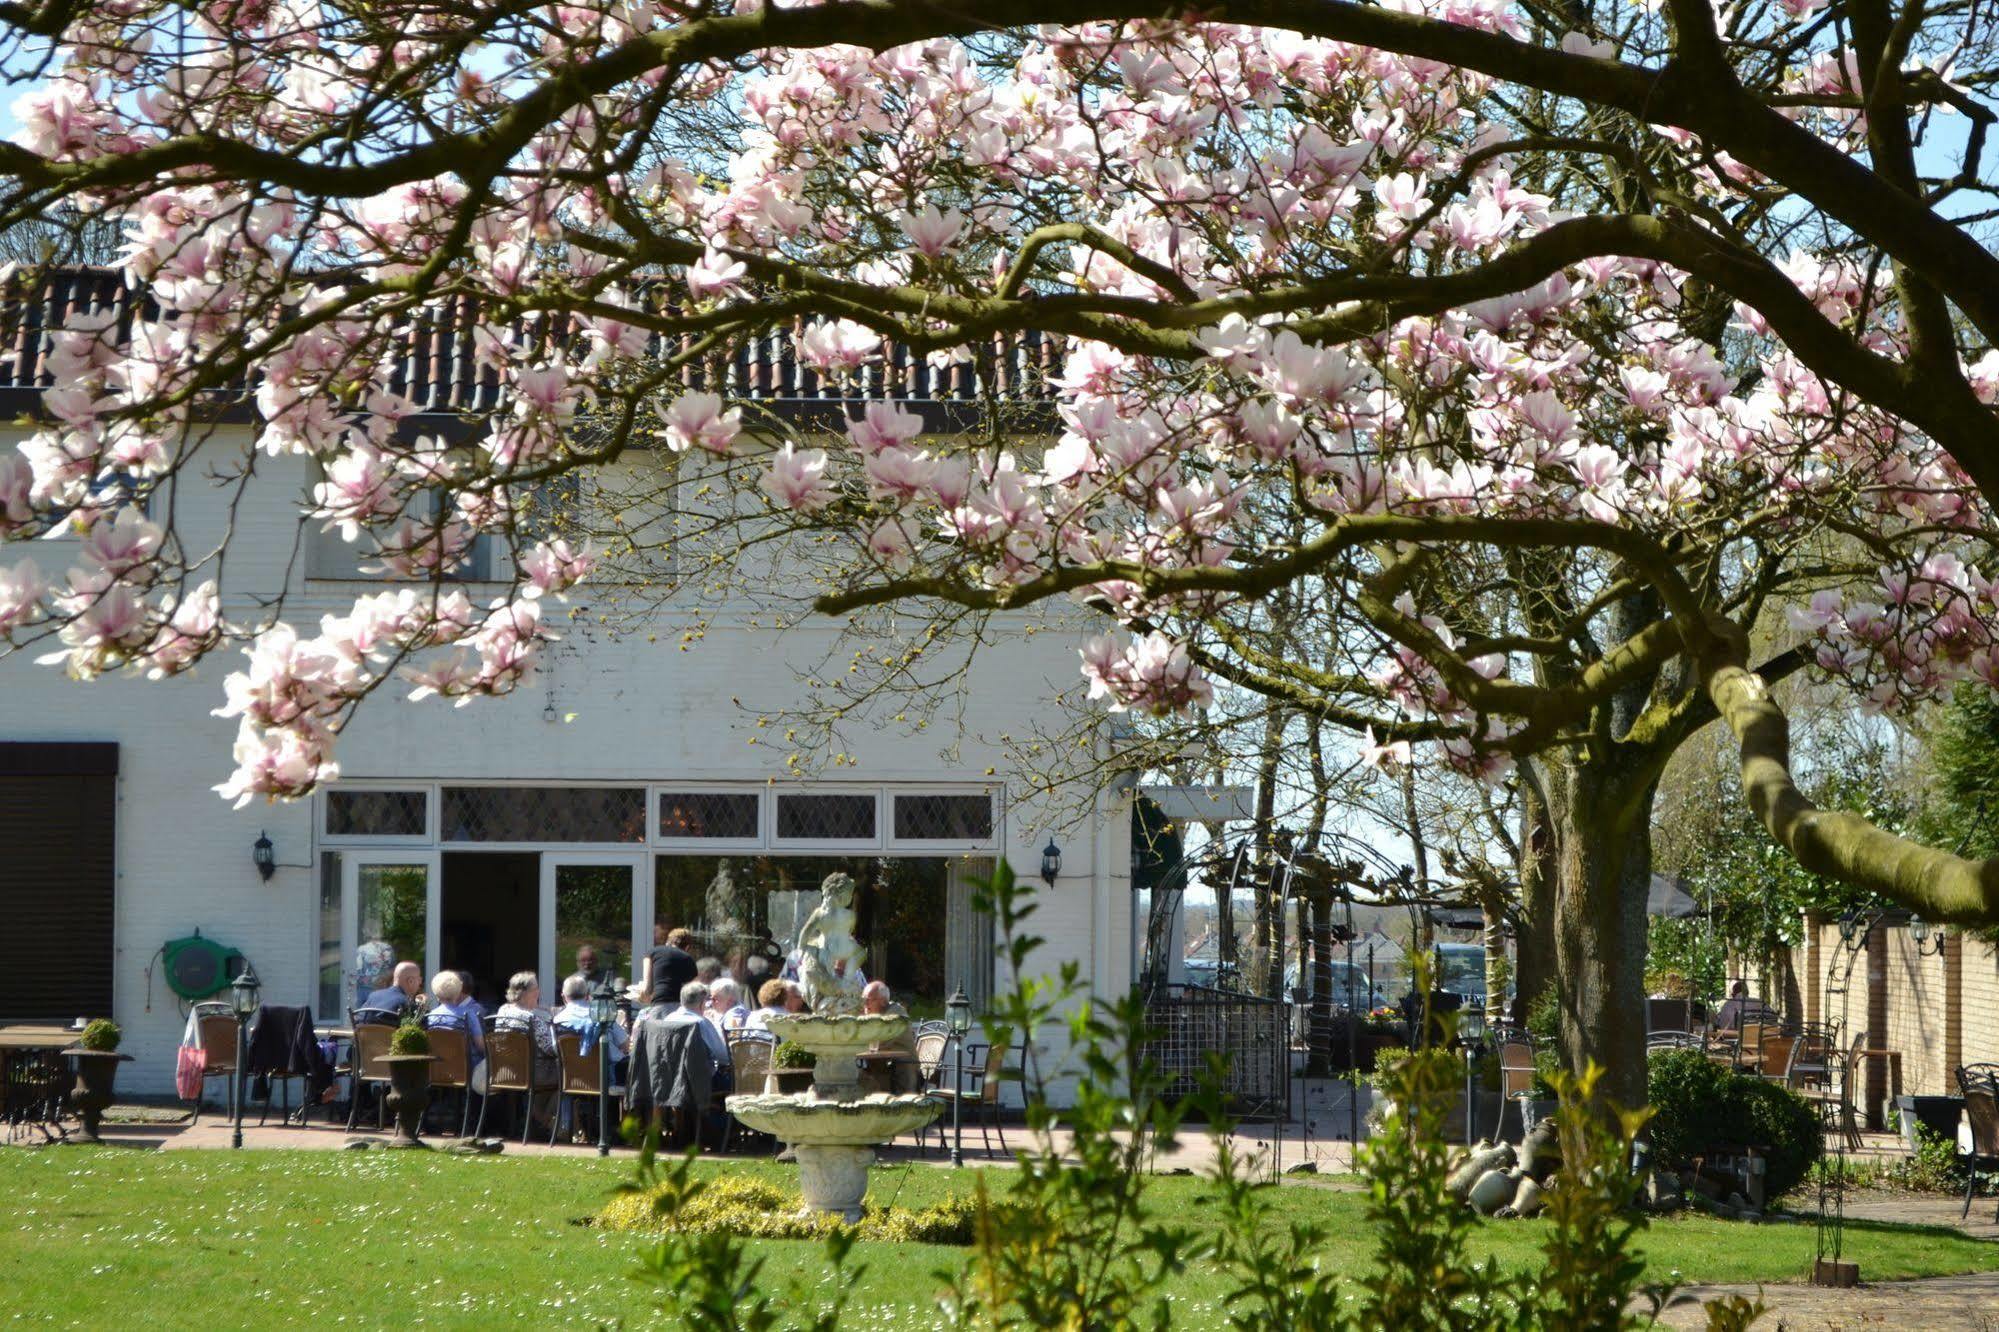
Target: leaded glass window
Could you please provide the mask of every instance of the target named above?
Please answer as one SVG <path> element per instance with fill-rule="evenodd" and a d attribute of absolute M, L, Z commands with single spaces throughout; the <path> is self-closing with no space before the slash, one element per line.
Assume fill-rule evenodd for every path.
<path fill-rule="evenodd" d="M 760 795 L 756 792 L 666 792 L 660 796 L 659 833 L 662 838 L 756 840 L 759 836 Z"/>
<path fill-rule="evenodd" d="M 637 843 L 645 840 L 645 792 L 643 787 L 444 787 L 441 806 L 441 835 L 444 842 L 487 842 L 510 843 L 549 842 Z"/>
<path fill-rule="evenodd" d="M 994 834 L 994 801 L 989 793 L 898 793 L 893 796 L 893 835 L 897 841 L 990 841 Z"/>
<path fill-rule="evenodd" d="M 870 842 L 876 840 L 877 797 L 871 793 L 781 793 L 777 796 L 776 835 L 780 840 L 826 842 Z"/>
<path fill-rule="evenodd" d="M 397 836 L 420 837 L 427 834 L 427 792 L 423 790 L 347 790 L 332 788 L 326 792 L 326 833 L 330 836 Z"/>

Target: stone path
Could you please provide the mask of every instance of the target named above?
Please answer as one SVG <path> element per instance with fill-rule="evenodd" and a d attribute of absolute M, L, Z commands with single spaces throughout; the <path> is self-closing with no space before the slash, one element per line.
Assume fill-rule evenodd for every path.
<path fill-rule="evenodd" d="M 1802 1285 L 1779 1285 L 1760 1288 L 1767 1314 L 1755 1327 L 1790 1332 L 1845 1332 L 1850 1329 L 1919 1329 L 1923 1332 L 1999 1332 L 1999 1272 L 1972 1275 L 1877 1283 L 1843 1291 Z M 1692 1302 L 1667 1310 L 1660 1325 L 1677 1329 L 1696 1329 L 1708 1326 L 1704 1311 Z M 1715 1286 L 1689 1288 L 1686 1294 L 1705 1299 L 1730 1292 L 1755 1297 L 1756 1287 Z"/>

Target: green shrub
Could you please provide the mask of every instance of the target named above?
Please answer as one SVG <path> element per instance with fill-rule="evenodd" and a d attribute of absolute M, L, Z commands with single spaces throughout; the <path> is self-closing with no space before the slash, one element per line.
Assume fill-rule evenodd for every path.
<path fill-rule="evenodd" d="M 794 1041 L 785 1041 L 778 1044 L 772 1054 L 772 1066 L 777 1069 L 786 1070 L 810 1070 L 816 1066 L 816 1055 Z"/>
<path fill-rule="evenodd" d="M 1726 1068 L 1697 1051 L 1679 1050 L 1659 1053 L 1649 1060 L 1648 1093 L 1654 1112 L 1650 1125 L 1653 1161 L 1674 1168 L 1690 1165 L 1695 1157 L 1719 1149 L 1755 1146 L 1765 1148 L 1768 1196 L 1777 1197 L 1797 1186 L 1822 1153 L 1818 1113 L 1809 1103 L 1779 1084 Z"/>
<path fill-rule="evenodd" d="M 1550 984 L 1532 1003 L 1527 1011 L 1526 1024 L 1529 1033 L 1540 1043 L 1552 1043 L 1557 1038 L 1560 1021 L 1560 1005 L 1556 988 Z"/>
<path fill-rule="evenodd" d="M 426 1055 L 431 1052 L 428 1033 L 418 1022 L 410 1021 L 399 1026 L 390 1040 L 390 1054 L 395 1055 Z"/>
<path fill-rule="evenodd" d="M 1912 1155 L 1895 1161 L 1886 1171 L 1887 1182 L 1897 1187 L 1917 1192 L 1956 1193 L 1962 1190 L 1966 1181 L 1955 1141 L 1939 1134 L 1919 1123 L 1915 1128 L 1916 1150 Z"/>
<path fill-rule="evenodd" d="M 703 1235 L 723 1234 L 756 1239 L 822 1239 L 835 1232 L 848 1231 L 859 1240 L 969 1245 L 975 1237 L 979 1201 L 972 1195 L 954 1195 L 922 1210 L 866 1205 L 861 1221 L 850 1225 L 832 1214 L 803 1212 L 802 1198 L 761 1180 L 725 1177 L 701 1181 L 692 1188 L 664 1183 L 650 1190 L 621 1193 L 599 1213 L 596 1224 L 612 1230 Z"/>
<path fill-rule="evenodd" d="M 117 1024 L 107 1018 L 99 1018 L 88 1023 L 78 1039 L 78 1045 L 85 1050 L 99 1052 L 111 1052 L 116 1051 L 122 1039 L 122 1030 Z"/>
<path fill-rule="evenodd" d="M 1367 1076 L 1366 1081 L 1378 1091 L 1386 1091 L 1393 1078 L 1393 1071 L 1396 1064 L 1410 1056 L 1412 1052 L 1408 1046 L 1384 1045 L 1376 1051 L 1373 1069 Z"/>

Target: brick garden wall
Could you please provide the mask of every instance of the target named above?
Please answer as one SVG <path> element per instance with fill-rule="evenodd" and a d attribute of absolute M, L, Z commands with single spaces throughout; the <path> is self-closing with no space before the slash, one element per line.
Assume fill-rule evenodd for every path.
<path fill-rule="evenodd" d="M 1834 1021 L 1844 1016 L 1843 1046 L 1864 1030 L 1869 1048 L 1896 1050 L 1901 1053 L 1900 1086 L 1893 1086 L 1893 1071 L 1885 1060 L 1871 1060 L 1863 1084 L 1862 1102 L 1874 1119 L 1887 1096 L 1955 1093 L 1954 1070 L 1962 1064 L 1999 1061 L 1999 948 L 1989 941 L 1950 932 L 1941 955 L 1921 955 L 1906 926 L 1875 926 L 1853 960 L 1846 997 L 1824 995 L 1828 973 L 1845 959 L 1836 921 L 1808 919 L 1805 940 L 1793 952 L 1793 964 L 1805 991 L 1803 1007 L 1807 1020 Z"/>

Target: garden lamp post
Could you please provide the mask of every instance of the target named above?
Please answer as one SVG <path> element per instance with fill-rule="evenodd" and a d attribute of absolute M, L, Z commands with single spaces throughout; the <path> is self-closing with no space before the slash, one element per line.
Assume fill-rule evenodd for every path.
<path fill-rule="evenodd" d="M 609 1096 L 611 1076 L 609 1031 L 615 1018 L 617 995 L 610 982 L 610 972 L 607 968 L 591 995 L 591 1016 L 595 1025 L 599 1067 L 598 1120 L 598 1152 L 600 1157 L 608 1155 L 610 1144 L 608 1128 Z"/>
<path fill-rule="evenodd" d="M 945 1004 L 947 1029 L 952 1038 L 954 1071 L 953 1122 L 953 1144 L 951 1154 L 951 1162 L 954 1168 L 963 1167 L 962 1146 L 963 1040 L 971 1026 L 971 1002 L 960 985 L 952 994 Z"/>
<path fill-rule="evenodd" d="M 232 1075 L 232 1149 L 240 1149 L 243 1144 L 243 1091 L 247 1044 L 246 1037 L 247 1025 L 259 1008 L 260 983 L 251 964 L 246 961 L 243 970 L 230 985 L 232 1010 L 238 1025 L 236 1053 Z"/>

